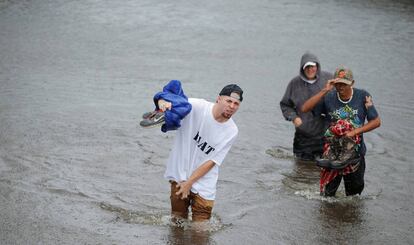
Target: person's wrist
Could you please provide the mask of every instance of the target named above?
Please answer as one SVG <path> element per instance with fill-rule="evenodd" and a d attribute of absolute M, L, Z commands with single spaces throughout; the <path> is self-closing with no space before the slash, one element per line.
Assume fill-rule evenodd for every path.
<path fill-rule="evenodd" d="M 329 92 L 329 89 L 328 88 L 324 88 L 320 91 L 324 94 L 325 94 Z"/>
<path fill-rule="evenodd" d="M 351 137 L 355 137 L 356 136 L 356 132 L 357 131 L 353 130 L 351 132 Z"/>

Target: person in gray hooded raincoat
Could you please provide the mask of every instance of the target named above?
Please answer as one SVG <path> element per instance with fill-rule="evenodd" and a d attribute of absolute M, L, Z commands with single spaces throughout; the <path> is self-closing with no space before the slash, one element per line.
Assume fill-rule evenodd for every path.
<path fill-rule="evenodd" d="M 295 133 L 293 143 L 293 152 L 297 160 L 314 161 L 316 157 L 321 155 L 323 151 L 323 135 L 328 125 L 320 115 L 313 115 L 312 112 L 303 113 L 300 109 L 305 101 L 320 91 L 325 85 L 328 80 L 333 78 L 332 74 L 321 70 L 321 66 L 317 57 L 313 54 L 309 53 L 305 53 L 302 57 L 300 63 L 299 75 L 295 77 L 289 82 L 284 95 L 279 104 L 285 119 L 292 122 L 295 127 Z"/>

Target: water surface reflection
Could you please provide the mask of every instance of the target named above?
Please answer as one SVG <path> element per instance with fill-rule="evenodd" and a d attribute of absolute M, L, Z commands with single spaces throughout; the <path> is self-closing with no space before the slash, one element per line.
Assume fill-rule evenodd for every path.
<path fill-rule="evenodd" d="M 167 244 L 182 245 L 200 245 L 217 244 L 211 239 L 210 234 L 209 230 L 205 227 L 202 228 L 203 224 L 198 224 L 194 223 L 188 228 L 180 226 L 172 225 L 169 227 L 169 231 L 167 239 Z M 201 228 L 196 226 L 201 225 Z"/>
<path fill-rule="evenodd" d="M 318 218 L 317 222 L 320 224 L 322 229 L 321 234 L 318 238 L 322 243 L 330 243 L 334 241 L 343 244 L 354 243 L 350 241 L 357 242 L 361 235 L 361 231 L 367 229 L 364 226 L 365 221 L 364 212 L 365 208 L 364 199 L 361 199 L 358 195 L 353 197 L 346 197 L 338 199 L 330 198 L 321 201 L 317 218 Z"/>

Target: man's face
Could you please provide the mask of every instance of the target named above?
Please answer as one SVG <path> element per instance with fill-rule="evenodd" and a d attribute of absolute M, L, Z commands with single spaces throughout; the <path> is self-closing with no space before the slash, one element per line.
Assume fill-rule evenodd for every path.
<path fill-rule="evenodd" d="M 232 97 L 223 95 L 218 97 L 217 102 L 220 114 L 225 118 L 230 119 L 232 115 L 234 115 L 237 111 L 240 105 L 240 101 L 239 100 Z"/>
<path fill-rule="evenodd" d="M 318 70 L 317 66 L 313 66 L 309 65 L 310 66 L 305 67 L 304 72 L 307 79 L 312 80 L 316 78 L 317 70 Z"/>
<path fill-rule="evenodd" d="M 352 86 L 350 85 L 348 85 L 344 83 L 336 83 L 334 84 L 336 91 L 341 95 L 339 96 L 344 96 L 348 95 L 348 94 L 351 90 Z"/>

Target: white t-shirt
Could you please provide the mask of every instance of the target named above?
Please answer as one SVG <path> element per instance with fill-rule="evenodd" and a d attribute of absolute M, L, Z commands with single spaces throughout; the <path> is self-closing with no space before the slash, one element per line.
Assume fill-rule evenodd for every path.
<path fill-rule="evenodd" d="M 232 118 L 222 123 L 218 122 L 214 119 L 212 110 L 214 104 L 203 99 L 190 98 L 189 101 L 192 106 L 192 110 L 181 122 L 181 126 L 177 131 L 173 147 L 168 158 L 167 167 L 164 176 L 166 179 L 178 182 L 187 180 L 196 169 L 208 160 L 212 160 L 216 163 L 213 168 L 193 184 L 191 191 L 208 200 L 214 200 L 215 198 L 219 167 L 223 161 L 238 133 L 238 129 Z"/>

